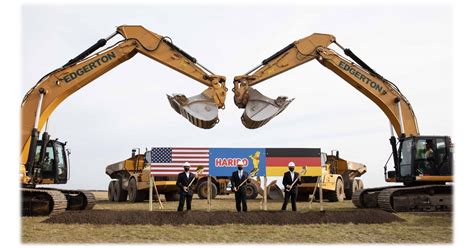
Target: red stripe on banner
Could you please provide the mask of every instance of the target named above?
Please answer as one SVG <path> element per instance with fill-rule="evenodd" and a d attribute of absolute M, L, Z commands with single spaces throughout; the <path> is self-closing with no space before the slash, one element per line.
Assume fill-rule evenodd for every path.
<path fill-rule="evenodd" d="M 174 162 L 172 163 L 154 163 L 150 165 L 152 166 L 168 166 L 183 167 L 184 162 Z M 209 165 L 209 163 L 207 162 L 197 162 L 191 161 L 189 162 L 191 166 L 192 167 L 201 166 L 208 167 Z"/>
<path fill-rule="evenodd" d="M 209 158 L 208 154 L 172 154 L 172 157 L 175 158 L 182 158 L 186 157 L 193 158 Z"/>
<path fill-rule="evenodd" d="M 209 148 L 192 147 L 191 147 L 181 147 L 177 148 L 172 148 L 172 150 L 209 150 Z"/>
<path fill-rule="evenodd" d="M 173 156 L 172 161 L 180 161 L 188 159 L 190 160 L 197 161 L 201 161 L 208 162 L 209 160 L 209 158 L 205 157 L 174 157 Z"/>
<path fill-rule="evenodd" d="M 302 165 L 311 166 L 321 166 L 321 158 L 319 157 L 266 157 L 266 167 L 271 167 L 288 166 L 289 161 L 290 162 L 294 162 L 297 166 L 304 166 Z"/>
<path fill-rule="evenodd" d="M 152 168 L 164 168 L 162 167 L 169 168 L 179 168 L 183 169 L 183 167 L 180 163 L 179 165 L 169 166 L 165 165 L 167 166 L 160 165 L 156 166 L 152 166 Z M 199 166 L 205 168 L 209 168 L 209 166 L 205 165 L 207 166 L 199 165 L 192 165 L 191 168 L 195 168 Z"/>
<path fill-rule="evenodd" d="M 180 173 L 164 173 L 160 172 L 162 173 L 151 173 L 151 175 L 156 176 L 176 176 Z M 207 173 L 203 173 L 200 175 L 210 175 Z"/>
<path fill-rule="evenodd" d="M 209 154 L 209 152 L 203 152 L 205 151 L 199 152 L 189 152 L 183 151 L 177 152 L 179 151 L 174 151 L 170 153 L 175 154 Z"/>
<path fill-rule="evenodd" d="M 174 148 L 170 151 L 175 152 L 209 152 L 209 149 L 197 149 L 181 148 Z"/>

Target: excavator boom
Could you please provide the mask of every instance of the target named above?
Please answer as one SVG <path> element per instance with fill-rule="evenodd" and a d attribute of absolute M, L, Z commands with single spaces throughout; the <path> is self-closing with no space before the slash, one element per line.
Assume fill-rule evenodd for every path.
<path fill-rule="evenodd" d="M 202 128 L 211 128 L 218 122 L 217 109 L 223 108 L 227 89 L 225 85 L 225 77 L 209 73 L 198 64 L 196 59 L 180 49 L 165 37 L 156 34 L 140 26 L 120 26 L 115 33 L 106 39 L 110 39 L 117 34 L 123 35 L 124 39 L 106 49 L 91 55 L 94 51 L 106 44 L 107 40 L 103 38 L 86 51 L 70 61 L 62 67 L 46 75 L 25 95 L 21 107 L 22 127 L 21 131 L 22 163 L 26 163 L 29 148 L 31 131 L 35 128 L 37 131 L 42 129 L 47 120 L 57 106 L 69 96 L 105 73 L 131 58 L 138 52 L 173 69 L 205 85 L 207 88 L 202 94 L 188 98 L 182 94 L 178 94 L 168 97 L 171 105 L 175 111 L 182 115 L 195 125 Z"/>
<path fill-rule="evenodd" d="M 419 134 L 416 118 L 410 104 L 395 85 L 382 77 L 369 67 L 349 50 L 345 49 L 336 42 L 334 35 L 315 33 L 308 37 L 295 41 L 265 60 L 258 66 L 246 74 L 234 77 L 234 102 L 240 108 L 246 108 L 242 117 L 243 125 L 249 128 L 257 128 L 262 126 L 285 109 L 291 101 L 286 97 L 280 97 L 274 100 L 264 96 L 252 87 L 257 84 L 272 77 L 308 62 L 314 59 L 335 73 L 378 105 L 386 115 L 399 135 L 403 133 L 408 136 Z M 333 43 L 342 48 L 347 55 L 354 59 L 358 64 L 346 59 L 328 47 Z"/>

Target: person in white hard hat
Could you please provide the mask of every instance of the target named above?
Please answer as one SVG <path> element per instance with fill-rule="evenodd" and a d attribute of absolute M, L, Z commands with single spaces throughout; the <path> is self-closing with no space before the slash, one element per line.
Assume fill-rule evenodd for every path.
<path fill-rule="evenodd" d="M 246 192 L 246 186 L 248 182 L 249 178 L 248 179 L 249 175 L 248 172 L 244 171 L 243 168 L 244 164 L 242 160 L 238 160 L 237 166 L 238 170 L 233 172 L 231 177 L 231 181 L 232 189 L 235 193 L 236 209 L 239 213 L 243 210 L 245 212 L 247 211 Z M 241 185 L 240 187 L 238 186 Z"/>
<path fill-rule="evenodd" d="M 184 205 L 185 200 L 186 202 L 186 208 L 188 211 L 191 210 L 191 204 L 193 195 L 193 191 L 192 186 L 190 183 L 194 179 L 195 175 L 189 171 L 191 166 L 189 162 L 185 162 L 183 165 L 184 171 L 178 174 L 178 178 L 177 179 L 176 184 L 180 190 L 179 191 L 180 196 L 179 201 L 179 203 L 177 211 L 183 211 Z M 193 184 L 195 184 L 197 180 L 194 180 Z"/>
<path fill-rule="evenodd" d="M 294 162 L 289 162 L 288 166 L 289 170 L 289 171 L 285 172 L 283 178 L 283 183 L 285 191 L 284 190 L 285 194 L 282 210 L 286 210 L 287 205 L 290 198 L 291 198 L 292 211 L 296 211 L 297 209 L 296 204 L 296 200 L 298 192 L 297 184 L 301 184 L 301 180 L 299 178 L 299 173 L 298 173 L 294 171 L 296 166 Z M 299 180 L 296 183 L 295 180 Z"/>

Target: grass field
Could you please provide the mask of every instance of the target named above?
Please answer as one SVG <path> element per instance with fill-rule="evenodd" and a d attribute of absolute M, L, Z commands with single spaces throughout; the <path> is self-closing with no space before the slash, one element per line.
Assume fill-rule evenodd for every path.
<path fill-rule="evenodd" d="M 230 224 L 214 226 L 202 226 L 190 225 L 176 226 L 166 225 L 162 226 L 144 225 L 102 225 L 80 224 L 45 224 L 41 222 L 49 217 L 22 217 L 22 243 L 173 243 L 288 243 L 292 242 L 305 243 L 422 243 L 429 244 L 452 243 L 453 227 L 451 214 L 439 213 L 399 213 L 398 216 L 406 221 L 386 224 L 327 224 L 274 226 L 270 225 L 254 225 Z M 109 203 L 106 199 L 106 193 L 98 192 L 96 194 L 98 201 L 94 209 L 127 210 L 148 211 L 148 203 Z M 222 210 L 235 211 L 234 202 L 232 196 L 220 197 L 212 201 L 212 210 Z M 329 211 L 355 209 L 350 201 L 346 201 L 339 203 L 324 202 L 323 207 Z M 315 202 L 310 210 L 308 203 L 298 202 L 299 211 L 319 211 L 319 204 Z M 207 210 L 207 201 L 194 198 L 193 203 L 193 210 Z M 158 210 L 158 203 L 154 203 L 155 211 L 175 211 L 177 207 L 177 202 L 166 202 L 163 210 Z M 249 211 L 260 211 L 260 199 L 248 201 Z M 281 206 L 281 202 L 268 202 L 268 210 L 278 210 Z M 247 237 L 244 239 L 238 239 L 234 237 Z M 288 240 L 288 236 L 293 237 Z"/>

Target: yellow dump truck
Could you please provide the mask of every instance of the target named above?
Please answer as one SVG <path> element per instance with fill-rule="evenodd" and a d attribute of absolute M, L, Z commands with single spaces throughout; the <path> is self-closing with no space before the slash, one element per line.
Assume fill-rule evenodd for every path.
<path fill-rule="evenodd" d="M 318 197 L 319 190 L 315 190 L 315 185 L 320 178 L 321 182 L 321 187 L 323 190 L 323 197 L 332 202 L 347 200 L 352 200 L 352 194 L 356 191 L 363 188 L 363 181 L 359 178 L 367 172 L 367 167 L 363 164 L 346 160 L 339 157 L 339 152 L 337 151 L 328 156 L 326 153 L 321 153 L 321 163 L 322 161 L 321 177 L 315 177 L 301 176 L 302 183 L 298 188 L 298 201 L 305 201 L 309 200 L 309 197 Z"/>
<path fill-rule="evenodd" d="M 140 149 L 133 149 L 130 157 L 122 161 L 108 165 L 106 168 L 106 173 L 111 179 L 108 188 L 108 197 L 109 201 L 114 201 L 118 202 L 123 201 L 140 202 L 149 198 L 149 179 L 153 169 L 151 165 L 152 157 L 151 150 L 147 150 L 144 154 L 140 154 Z M 154 181 L 159 193 L 165 196 L 166 201 L 176 201 L 179 197 L 176 182 L 178 171 L 173 171 L 170 175 L 164 176 L 153 175 Z M 229 181 L 228 177 L 211 176 L 211 188 L 212 192 L 211 197 L 214 198 L 218 195 L 225 195 L 230 193 L 230 188 L 228 187 Z M 260 182 L 251 178 L 251 183 L 247 184 L 246 190 L 248 199 L 255 199 L 259 193 L 263 195 L 263 190 L 260 186 Z M 194 190 L 200 198 L 207 199 L 207 175 L 199 176 Z"/>
<path fill-rule="evenodd" d="M 154 182 L 160 194 L 164 195 L 167 201 L 174 201 L 178 199 L 178 190 L 176 183 L 178 173 L 182 171 L 182 166 L 184 162 L 190 161 L 192 169 L 197 166 L 207 166 L 204 174 L 198 175 L 198 181 L 194 190 L 201 199 L 207 199 L 207 174 L 209 174 L 209 165 L 228 167 L 224 170 L 232 170 L 232 164 L 239 160 L 255 163 L 245 155 L 249 148 L 153 148 L 141 154 L 139 149 L 133 149 L 130 158 L 107 166 L 106 173 L 111 179 L 108 188 L 108 195 L 109 201 L 123 201 L 140 202 L 148 199 L 150 172 L 153 176 Z M 277 171 L 279 175 L 287 169 L 288 161 L 300 161 L 299 166 L 314 164 L 310 170 L 314 170 L 311 176 L 302 176 L 302 183 L 299 187 L 298 201 L 307 201 L 318 193 L 315 189 L 316 182 L 320 179 L 324 197 L 331 201 L 341 201 L 352 198 L 352 193 L 364 187 L 362 181 L 359 177 L 366 172 L 366 166 L 362 164 L 344 160 L 339 157 L 339 152 L 329 155 L 322 153 L 320 148 L 258 148 L 264 152 L 260 156 L 260 166 L 267 166 L 261 171 Z M 211 183 L 212 199 L 219 195 L 225 195 L 231 192 L 228 176 L 211 176 Z M 259 194 L 263 196 L 263 190 L 261 186 L 261 177 L 251 178 L 251 183 L 247 184 L 246 189 L 248 199 L 255 199 Z M 282 200 L 283 192 L 277 185 L 277 180 L 273 180 L 267 186 L 268 200 Z"/>

